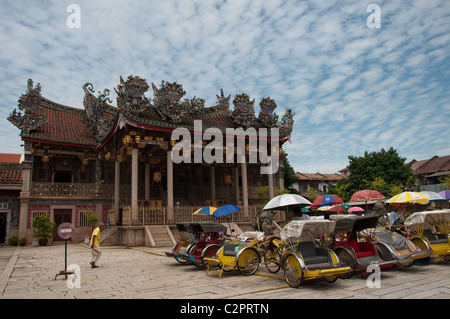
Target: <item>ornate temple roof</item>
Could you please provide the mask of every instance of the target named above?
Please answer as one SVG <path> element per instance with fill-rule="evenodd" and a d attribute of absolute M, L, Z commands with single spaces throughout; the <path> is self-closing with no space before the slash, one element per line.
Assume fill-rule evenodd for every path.
<path fill-rule="evenodd" d="M 18 108 L 13 111 L 7 119 L 21 130 L 21 136 L 23 140 L 94 148 L 101 147 L 116 130 L 124 124 L 151 130 L 171 132 L 174 128 L 183 127 L 193 131 L 195 120 L 202 120 L 202 126 L 203 130 L 214 127 L 225 133 L 226 128 L 278 128 L 281 143 L 290 138 L 293 124 L 293 113 L 288 109 L 279 123 L 278 116 L 274 112 L 276 102 L 268 97 L 261 100 L 260 105 L 261 110 L 257 118 L 254 108 L 255 100 L 244 93 L 236 95 L 233 100 L 234 108 L 231 112 L 229 107 L 231 96 L 225 97 L 221 89 L 221 96 L 217 95 L 217 104 L 211 107 L 204 107 L 204 99 L 198 98 L 181 100 L 185 93 L 181 84 L 162 81 L 159 88 L 152 83 L 154 97 L 152 101 L 144 95 L 149 87 L 146 81 L 137 76 L 130 75 L 125 82 L 120 76 L 120 83 L 115 90 L 117 94 L 117 107 L 111 105 L 112 101 L 108 98 L 110 92 L 107 88 L 96 96 L 92 84 L 86 83 L 83 87 L 85 94 L 83 102 L 84 110 L 59 104 L 42 97 L 40 83 L 34 88 L 32 80 L 28 80 L 28 91 L 20 97 Z"/>

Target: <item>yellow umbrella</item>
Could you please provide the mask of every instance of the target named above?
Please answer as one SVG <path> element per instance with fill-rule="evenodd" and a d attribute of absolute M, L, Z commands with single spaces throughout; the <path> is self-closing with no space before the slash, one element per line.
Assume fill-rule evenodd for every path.
<path fill-rule="evenodd" d="M 321 206 L 323 207 L 319 207 L 318 210 L 321 211 L 327 211 L 332 208 L 330 207 L 332 206 Z"/>
<path fill-rule="evenodd" d="M 429 203 L 429 201 L 428 197 L 420 193 L 416 192 L 404 192 L 394 196 L 385 202 L 391 205 L 398 206 L 408 206 L 413 205 L 417 203 L 424 205 Z"/>

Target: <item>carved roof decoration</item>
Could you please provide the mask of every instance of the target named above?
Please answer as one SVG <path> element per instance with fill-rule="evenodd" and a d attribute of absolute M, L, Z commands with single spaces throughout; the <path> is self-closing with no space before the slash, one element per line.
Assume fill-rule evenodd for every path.
<path fill-rule="evenodd" d="M 47 120 L 44 115 L 38 113 L 41 97 L 41 87 L 39 82 L 36 87 L 33 87 L 33 82 L 30 78 L 27 83 L 28 88 L 26 94 L 22 94 L 19 100 L 18 111 L 14 109 L 7 119 L 13 124 L 24 132 L 29 133 L 32 131 L 36 130 L 44 124 L 45 124 Z M 25 112 L 23 114 L 19 111 Z"/>
<path fill-rule="evenodd" d="M 182 85 L 176 82 L 170 82 L 162 81 L 159 87 L 151 83 L 154 95 L 153 100 L 144 96 L 149 87 L 146 80 L 136 76 L 130 75 L 125 82 L 120 76 L 120 82 L 115 89 L 117 96 L 117 107 L 111 105 L 110 91 L 106 89 L 95 94 L 94 88 L 91 83 L 86 83 L 83 88 L 85 94 L 83 101 L 84 109 L 71 107 L 53 102 L 41 96 L 41 88 L 39 84 L 33 88 L 33 80 L 28 80 L 28 91 L 19 99 L 18 112 L 15 108 L 7 119 L 21 130 L 22 139 L 31 141 L 97 148 L 102 147 L 123 123 L 133 126 L 151 130 L 170 132 L 177 127 L 184 127 L 193 131 L 195 120 L 202 120 L 202 130 L 213 127 L 225 132 L 227 128 L 279 128 L 280 141 L 283 142 L 289 139 L 293 125 L 293 114 L 291 110 L 287 110 L 280 122 L 274 111 L 277 106 L 274 100 L 269 97 L 262 99 L 259 104 L 261 109 L 257 118 L 255 114 L 255 99 L 250 99 L 249 95 L 245 93 L 238 94 L 233 98 L 234 109 L 230 112 L 230 103 L 231 95 L 225 96 L 224 91 L 220 89 L 220 95 L 216 95 L 217 104 L 210 107 L 205 107 L 205 100 L 197 97 L 190 99 L 183 98 L 186 94 Z"/>
<path fill-rule="evenodd" d="M 103 141 L 111 130 L 115 122 L 115 117 L 117 110 L 107 105 L 112 102 L 109 97 L 110 92 L 109 89 L 105 89 L 102 94 L 100 90 L 97 98 L 92 94 L 95 92 L 91 83 L 86 83 L 83 87 L 85 94 L 83 102 L 85 109 L 85 114 L 82 118 L 83 122 L 92 133 L 98 142 Z"/>

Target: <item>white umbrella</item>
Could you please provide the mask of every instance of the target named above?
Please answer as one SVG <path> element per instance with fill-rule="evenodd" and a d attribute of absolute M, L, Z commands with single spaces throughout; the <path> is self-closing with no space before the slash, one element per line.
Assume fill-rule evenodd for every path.
<path fill-rule="evenodd" d="M 284 194 L 277 196 L 272 199 L 267 203 L 263 209 L 264 210 L 269 210 L 284 209 L 290 206 L 303 205 L 309 205 L 313 204 L 310 201 L 303 197 L 299 195 L 293 194 Z"/>
<path fill-rule="evenodd" d="M 430 199 L 428 200 L 432 202 L 437 201 L 442 201 L 446 200 L 439 194 L 435 192 L 429 191 L 423 191 L 419 193 L 423 195 L 424 195 Z"/>

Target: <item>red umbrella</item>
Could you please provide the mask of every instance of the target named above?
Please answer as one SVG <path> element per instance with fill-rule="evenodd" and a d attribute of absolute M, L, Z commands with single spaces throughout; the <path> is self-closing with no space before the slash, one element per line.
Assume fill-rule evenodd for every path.
<path fill-rule="evenodd" d="M 326 194 L 318 197 L 315 199 L 310 207 L 311 208 L 317 208 L 323 206 L 329 206 L 334 205 L 343 204 L 343 201 L 336 195 L 330 195 Z"/>
<path fill-rule="evenodd" d="M 338 206 L 334 206 L 327 211 L 332 212 L 341 212 L 346 210 L 342 207 Z"/>
<path fill-rule="evenodd" d="M 380 199 L 385 198 L 385 196 L 379 192 L 374 190 L 360 190 L 362 191 L 358 191 L 353 194 L 350 200 L 350 202 L 361 201 L 368 201 L 372 199 Z"/>

